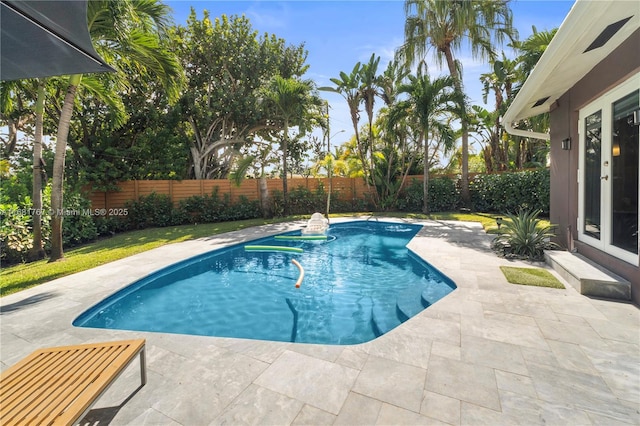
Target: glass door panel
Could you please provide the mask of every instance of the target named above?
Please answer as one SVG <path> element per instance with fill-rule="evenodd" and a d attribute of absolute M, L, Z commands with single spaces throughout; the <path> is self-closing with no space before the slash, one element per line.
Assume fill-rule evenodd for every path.
<path fill-rule="evenodd" d="M 617 258 L 635 265 L 640 265 L 639 247 L 640 173 L 640 140 L 637 113 L 640 109 L 640 100 L 639 79 L 635 77 L 627 80 L 582 108 L 579 112 L 579 153 L 578 236 L 579 240 Z"/>
<path fill-rule="evenodd" d="M 638 109 L 640 92 L 636 91 L 613 103 L 611 152 L 612 156 L 611 180 L 612 214 L 611 218 L 612 222 L 611 244 L 624 250 L 638 254 L 638 205 L 639 153 L 639 132 L 640 126 L 633 124 L 633 111 Z"/>
<path fill-rule="evenodd" d="M 600 239 L 601 225 L 601 149 L 602 123 L 602 111 L 598 111 L 586 117 L 585 122 L 585 146 L 584 169 L 584 214 L 583 233 L 593 238 Z"/>

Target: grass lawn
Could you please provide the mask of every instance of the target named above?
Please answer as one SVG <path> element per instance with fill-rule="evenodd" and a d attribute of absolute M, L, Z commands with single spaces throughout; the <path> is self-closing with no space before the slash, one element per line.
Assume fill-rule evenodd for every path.
<path fill-rule="evenodd" d="M 98 266 L 167 244 L 205 237 L 254 226 L 306 218 L 302 216 L 266 220 L 262 219 L 207 224 L 189 225 L 161 228 L 153 228 L 123 233 L 70 249 L 65 252 L 65 260 L 51 263 L 45 260 L 3 268 L 0 272 L 0 296 L 11 294 L 55 279 Z M 449 212 L 429 214 L 380 213 L 375 215 L 393 217 L 406 217 L 419 219 L 473 221 L 482 223 L 485 230 L 490 233 L 496 233 L 495 215 Z M 372 213 L 355 213 L 351 215 L 340 214 L 335 216 L 351 216 L 368 215 Z"/>
<path fill-rule="evenodd" d="M 500 266 L 500 268 L 507 279 L 510 283 L 515 284 L 565 289 L 565 286 L 547 270 L 539 268 L 524 268 L 516 267 Z"/>
<path fill-rule="evenodd" d="M 66 251 L 64 260 L 51 263 L 45 260 L 3 268 L 0 272 L 0 297 L 64 276 L 96 267 L 103 264 L 120 259 L 167 244 L 199 238 L 255 226 L 292 220 L 292 218 L 280 218 L 271 220 L 257 219 L 241 221 L 179 226 L 159 228 L 152 228 L 122 233 L 109 238 L 104 238 Z"/>

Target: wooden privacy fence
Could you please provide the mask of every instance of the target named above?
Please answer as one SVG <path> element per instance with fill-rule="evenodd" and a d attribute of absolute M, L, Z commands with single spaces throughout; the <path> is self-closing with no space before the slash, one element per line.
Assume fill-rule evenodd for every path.
<path fill-rule="evenodd" d="M 153 193 L 168 195 L 175 206 L 182 200 L 194 196 L 212 195 L 216 187 L 219 197 L 229 194 L 231 202 L 235 203 L 243 196 L 250 200 L 260 200 L 260 179 L 244 179 L 239 187 L 229 180 L 221 179 L 217 180 L 138 180 L 121 182 L 117 184 L 119 191 L 90 191 L 91 209 L 103 209 L 110 210 L 124 207 L 127 201 L 137 200 L 142 196 L 147 196 Z M 351 201 L 355 199 L 365 199 L 368 190 L 363 178 L 355 178 L 333 177 L 332 182 L 332 197 L 346 201 Z M 289 191 L 302 186 L 313 192 L 321 185 L 328 191 L 328 178 L 291 178 L 287 180 Z M 270 195 L 275 191 L 282 191 L 282 179 L 267 179 L 267 187 Z"/>
<path fill-rule="evenodd" d="M 231 202 L 235 203 L 243 196 L 250 200 L 260 200 L 260 179 L 244 179 L 238 187 L 232 181 L 225 179 L 215 180 L 145 180 L 125 181 L 117 184 L 119 189 L 115 191 L 93 191 L 88 189 L 92 209 L 106 209 L 107 212 L 124 207 L 127 201 L 137 200 L 142 196 L 147 196 L 153 193 L 168 195 L 175 207 L 182 200 L 194 196 L 212 195 L 216 187 L 220 198 L 229 193 Z M 332 197 L 343 201 L 366 200 L 370 191 L 362 178 L 332 177 Z M 291 178 L 287 180 L 290 191 L 299 187 L 303 187 L 313 192 L 321 185 L 327 193 L 329 178 Z M 282 191 L 282 179 L 267 179 L 267 187 L 270 195 L 275 191 Z M 455 174 L 433 174 L 430 179 L 441 178 L 447 178 L 457 181 L 460 177 Z M 405 188 L 414 180 L 422 181 L 423 175 L 409 175 L 405 182 Z M 469 173 L 469 181 L 483 173 Z M 491 172 L 490 174 L 499 174 L 511 172 Z M 523 171 L 532 171 L 537 169 L 526 169 Z"/>

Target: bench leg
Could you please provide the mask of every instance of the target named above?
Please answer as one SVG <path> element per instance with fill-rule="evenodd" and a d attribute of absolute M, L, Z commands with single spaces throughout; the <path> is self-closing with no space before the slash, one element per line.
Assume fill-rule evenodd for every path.
<path fill-rule="evenodd" d="M 143 386 L 145 385 L 147 381 L 146 366 L 146 358 L 145 354 L 146 350 L 144 347 L 140 352 L 140 365 L 141 381 L 141 385 Z"/>

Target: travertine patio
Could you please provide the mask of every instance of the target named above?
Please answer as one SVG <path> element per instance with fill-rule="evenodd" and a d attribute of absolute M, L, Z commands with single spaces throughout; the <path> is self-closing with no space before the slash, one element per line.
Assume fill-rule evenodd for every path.
<path fill-rule="evenodd" d="M 525 264 L 498 258 L 489 249 L 490 238 L 477 223 L 428 221 L 409 247 L 455 281 L 458 287 L 452 294 L 380 338 L 364 344 L 349 346 L 316 345 L 82 328 L 72 327 L 71 321 L 86 308 L 129 283 L 161 267 L 217 247 L 300 227 L 301 223 L 271 225 L 163 247 L 64 278 L 0 299 L 0 362 L 3 370 L 37 348 L 141 337 L 147 338 L 148 384 L 139 389 L 138 365 L 134 363 L 90 412 L 84 423 L 101 424 L 171 424 L 194 425 L 223 424 L 308 425 L 343 424 L 560 424 L 640 424 L 640 310 L 631 304 L 585 298 L 570 287 L 563 290 L 509 285 L 498 268 L 499 264 Z"/>

